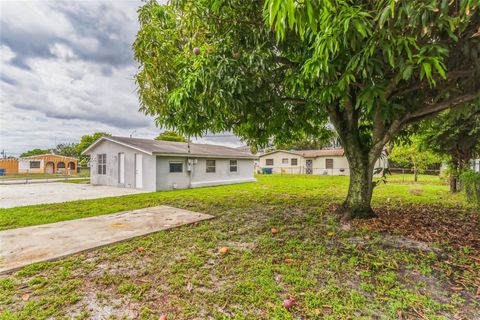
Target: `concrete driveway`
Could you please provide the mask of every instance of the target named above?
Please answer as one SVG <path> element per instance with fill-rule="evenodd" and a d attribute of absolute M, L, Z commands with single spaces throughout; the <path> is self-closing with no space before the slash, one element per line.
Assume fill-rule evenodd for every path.
<path fill-rule="evenodd" d="M 57 259 L 72 254 L 99 247 L 150 233 L 204 220 L 214 218 L 210 215 L 166 206 L 157 206 L 129 211 L 80 219 L 22 228 L 0 231 L 0 273 L 9 272 L 35 262 Z"/>
<path fill-rule="evenodd" d="M 57 203 L 77 200 L 92 199 L 141 193 L 146 191 L 126 188 L 120 188 L 104 186 L 95 186 L 88 184 L 58 183 L 36 183 L 34 184 L 10 185 L 0 185 L 0 208 L 8 208 L 40 204 Z"/>

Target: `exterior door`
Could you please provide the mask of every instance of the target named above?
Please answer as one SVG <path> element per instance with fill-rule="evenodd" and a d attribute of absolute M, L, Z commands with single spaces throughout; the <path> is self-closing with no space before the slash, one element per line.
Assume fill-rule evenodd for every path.
<path fill-rule="evenodd" d="M 118 170 L 119 170 L 118 174 L 119 180 L 119 184 L 124 184 L 125 182 L 125 154 L 123 153 L 119 153 L 118 159 L 119 163 Z"/>
<path fill-rule="evenodd" d="M 142 154 L 135 154 L 135 187 L 139 189 L 140 189 L 143 187 L 143 183 L 142 179 L 143 175 L 142 160 Z"/>
<path fill-rule="evenodd" d="M 52 162 L 47 162 L 46 166 L 45 171 L 47 174 L 53 174 L 54 172 L 54 163 Z"/>
<path fill-rule="evenodd" d="M 313 174 L 313 160 L 309 159 L 307 159 L 306 162 L 306 174 Z"/>

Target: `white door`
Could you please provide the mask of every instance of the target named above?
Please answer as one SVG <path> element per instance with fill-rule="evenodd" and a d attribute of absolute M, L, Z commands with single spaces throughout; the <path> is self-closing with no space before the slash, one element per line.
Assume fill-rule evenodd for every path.
<path fill-rule="evenodd" d="M 124 153 L 119 153 L 119 158 L 118 156 L 119 162 L 119 170 L 118 174 L 119 180 L 119 184 L 124 184 L 125 182 L 125 157 Z"/>
<path fill-rule="evenodd" d="M 143 187 L 142 182 L 143 171 L 142 164 L 142 154 L 135 154 L 135 187 L 137 188 L 141 188 Z"/>

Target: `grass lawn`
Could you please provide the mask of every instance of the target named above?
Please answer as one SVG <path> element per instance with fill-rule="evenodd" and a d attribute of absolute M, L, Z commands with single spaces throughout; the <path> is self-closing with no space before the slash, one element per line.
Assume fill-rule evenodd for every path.
<path fill-rule="evenodd" d="M 157 319 L 161 313 L 167 313 L 169 319 L 449 319 L 455 318 L 472 319 L 480 313 L 479 293 L 480 279 L 479 212 L 467 204 L 460 194 L 450 195 L 447 186 L 440 183 L 405 184 L 396 180 L 376 188 L 373 203 L 380 218 L 367 221 L 357 221 L 342 227 L 331 210 L 345 197 L 348 184 L 347 177 L 289 176 L 258 176 L 258 183 L 131 195 L 120 197 L 6 209 L 0 209 L 0 230 L 110 213 L 118 211 L 164 204 L 215 215 L 215 219 L 154 234 L 52 262 L 34 264 L 0 279 L 0 319 L 86 318 L 128 318 Z M 282 301 L 289 297 L 296 299 L 295 307 L 289 310 L 282 307 Z M 219 254 L 219 247 L 229 247 L 228 255 Z M 271 227 L 280 231 L 272 236 Z"/>

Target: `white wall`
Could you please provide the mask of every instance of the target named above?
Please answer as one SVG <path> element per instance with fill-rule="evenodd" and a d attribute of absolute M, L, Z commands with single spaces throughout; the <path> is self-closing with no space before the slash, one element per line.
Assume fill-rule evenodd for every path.
<path fill-rule="evenodd" d="M 304 158 L 301 156 L 286 152 L 280 151 L 267 155 L 262 155 L 259 160 L 259 165 L 260 169 L 264 167 L 267 168 L 272 168 L 273 173 L 300 174 L 306 174 L 306 160 L 312 160 L 312 174 L 317 175 L 350 175 L 349 163 L 345 156 L 327 156 Z M 380 167 L 384 168 L 388 166 L 388 160 L 380 158 L 375 164 L 375 168 Z M 333 159 L 333 169 L 326 169 L 326 159 Z M 298 166 L 291 166 L 291 158 L 297 158 Z M 274 166 L 265 164 L 267 159 L 274 159 Z M 281 160 L 288 157 L 288 164 L 284 164 Z"/>
<path fill-rule="evenodd" d="M 33 173 L 43 173 L 44 171 L 44 160 L 42 159 L 19 158 L 18 167 L 18 173 L 28 173 L 26 172 Z M 40 168 L 30 168 L 30 161 L 39 161 L 40 163 Z"/>
<path fill-rule="evenodd" d="M 156 166 L 157 170 L 157 182 L 156 184 L 157 190 L 167 190 L 177 188 L 199 187 L 255 181 L 254 174 L 254 161 L 245 159 L 227 159 L 211 158 L 217 162 L 215 173 L 206 173 L 206 159 L 202 158 L 191 159 L 192 162 L 191 171 L 187 171 L 187 163 L 188 161 L 186 157 L 169 157 L 157 156 Z M 169 162 L 183 162 L 183 172 L 179 173 L 169 173 Z M 238 167 L 238 172 L 229 172 L 229 160 L 237 160 Z"/>
<path fill-rule="evenodd" d="M 279 173 L 298 174 L 303 173 L 301 168 L 305 166 L 305 161 L 303 157 L 299 155 L 296 155 L 291 153 L 279 151 L 268 155 L 262 155 L 259 159 L 259 168 L 272 168 L 273 173 Z M 274 162 L 273 165 L 267 165 L 266 162 L 267 159 L 273 159 Z M 290 163 L 292 159 L 297 159 L 297 164 L 298 165 L 294 166 Z M 281 159 L 288 159 L 288 163 L 283 163 Z"/>
<path fill-rule="evenodd" d="M 156 190 L 155 157 L 109 141 L 104 140 L 97 145 L 92 151 L 90 162 L 90 167 L 91 183 L 94 185 L 103 185 L 130 188 L 136 188 L 135 183 L 135 154 L 137 153 L 142 154 L 143 181 L 142 182 L 143 185 L 142 190 L 152 191 Z M 124 153 L 125 157 L 125 184 L 119 184 L 119 153 Z M 101 175 L 97 173 L 98 166 L 97 157 L 98 154 L 106 154 L 106 175 Z"/>

